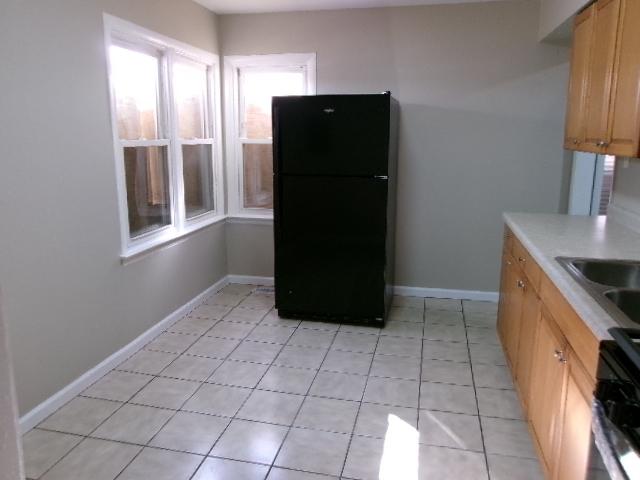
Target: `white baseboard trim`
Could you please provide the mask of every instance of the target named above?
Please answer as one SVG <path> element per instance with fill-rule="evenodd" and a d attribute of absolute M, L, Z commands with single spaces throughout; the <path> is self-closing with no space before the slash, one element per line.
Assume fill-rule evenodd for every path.
<path fill-rule="evenodd" d="M 274 285 L 274 277 L 258 276 L 236 275 L 232 274 L 227 276 L 228 284 L 241 284 L 260 285 L 269 286 Z"/>
<path fill-rule="evenodd" d="M 448 289 L 415 287 L 403 286 L 394 286 L 394 294 L 400 296 L 408 296 L 457 299 L 498 302 L 499 296 L 499 292 L 484 291 L 462 290 Z"/>
<path fill-rule="evenodd" d="M 19 420 L 20 427 L 23 433 L 33 428 L 43 420 L 98 380 L 137 351 L 162 332 L 171 326 L 203 301 L 206 297 L 227 285 L 229 277 L 224 277 L 217 282 L 177 309 L 162 320 L 144 332 L 131 342 L 110 356 L 24 415 Z"/>

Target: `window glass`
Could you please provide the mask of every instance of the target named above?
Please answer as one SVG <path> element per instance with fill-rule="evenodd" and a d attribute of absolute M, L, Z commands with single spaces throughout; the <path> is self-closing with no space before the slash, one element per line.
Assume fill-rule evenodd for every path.
<path fill-rule="evenodd" d="M 124 147 L 124 157 L 127 197 L 127 204 L 130 236 L 133 238 L 171 223 L 169 177 L 167 147 L 151 146 L 140 146 L 138 147 Z"/>
<path fill-rule="evenodd" d="M 200 145 L 182 145 L 183 167 L 184 197 L 186 217 L 189 218 L 205 213 L 214 209 L 213 181 L 212 162 L 212 147 L 209 143 Z"/>
<path fill-rule="evenodd" d="M 158 98 L 159 60 L 157 56 L 115 45 L 111 45 L 109 53 L 110 58 L 112 81 L 115 96 L 117 123 L 119 138 L 123 140 L 159 139 L 158 114 Z"/>
<path fill-rule="evenodd" d="M 269 209 L 273 208 L 273 176 L 272 167 L 273 163 L 272 144 L 259 144 L 245 143 L 243 146 L 243 173 L 244 195 L 244 208 L 265 208 Z"/>
<path fill-rule="evenodd" d="M 173 89 L 177 111 L 178 127 L 178 136 L 183 139 L 196 139 L 207 138 L 206 125 L 207 85 L 207 67 L 203 65 L 185 60 L 176 62 L 173 67 Z"/>
<path fill-rule="evenodd" d="M 302 69 L 288 70 L 277 70 L 269 71 L 253 69 L 240 69 L 241 136 L 248 139 L 267 139 L 272 137 L 271 116 L 271 102 L 272 96 L 301 95 L 305 94 L 305 74 Z"/>

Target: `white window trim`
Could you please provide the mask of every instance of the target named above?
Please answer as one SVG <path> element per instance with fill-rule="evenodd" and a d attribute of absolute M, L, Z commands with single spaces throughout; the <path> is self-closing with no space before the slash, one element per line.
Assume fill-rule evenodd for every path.
<path fill-rule="evenodd" d="M 165 36 L 109 14 L 103 14 L 105 51 L 107 65 L 109 96 L 116 173 L 121 242 L 121 260 L 126 260 L 145 252 L 176 240 L 208 226 L 226 220 L 223 163 L 220 66 L 219 56 Z M 166 135 L 170 140 L 152 140 L 145 142 L 150 145 L 159 144 L 165 145 L 170 144 L 169 155 L 174 160 L 169 162 L 170 192 L 172 201 L 171 210 L 172 224 L 131 239 L 129 233 L 126 184 L 122 146 L 127 144 L 120 139 L 118 133 L 115 99 L 111 78 L 109 47 L 115 42 L 125 40 L 137 45 L 146 44 L 165 52 L 170 61 L 164 66 L 165 77 L 161 78 L 166 85 L 167 80 L 166 76 L 170 75 L 173 56 L 178 55 L 207 65 L 209 70 L 209 99 L 208 114 L 210 133 L 213 139 L 198 140 L 192 143 L 204 144 L 213 143 L 212 163 L 214 198 L 214 210 L 201 214 L 190 219 L 186 218 L 183 197 L 182 157 L 180 147 L 190 141 L 178 141 L 175 108 L 167 88 L 162 88 L 164 111 L 160 113 L 159 124 L 165 127 L 169 124 L 173 130 Z M 135 145 L 141 145 L 141 141 L 136 141 Z"/>
<path fill-rule="evenodd" d="M 272 209 L 256 208 L 249 209 L 243 207 L 243 192 L 242 151 L 238 140 L 240 136 L 239 127 L 239 86 L 238 82 L 240 69 L 253 67 L 262 68 L 272 67 L 273 68 L 302 67 L 306 68 L 306 95 L 316 95 L 316 53 L 287 53 L 283 54 L 275 54 L 240 56 L 224 56 L 225 106 L 225 125 L 228 207 L 229 218 L 250 220 L 254 219 L 259 223 L 274 218 Z"/>

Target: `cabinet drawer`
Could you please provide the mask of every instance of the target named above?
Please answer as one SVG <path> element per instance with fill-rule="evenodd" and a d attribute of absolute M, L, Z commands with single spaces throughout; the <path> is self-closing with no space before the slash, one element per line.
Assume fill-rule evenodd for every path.
<path fill-rule="evenodd" d="M 513 255 L 520 268 L 522 269 L 528 278 L 529 282 L 536 292 L 540 290 L 541 269 L 528 252 L 515 237 L 513 240 Z"/>

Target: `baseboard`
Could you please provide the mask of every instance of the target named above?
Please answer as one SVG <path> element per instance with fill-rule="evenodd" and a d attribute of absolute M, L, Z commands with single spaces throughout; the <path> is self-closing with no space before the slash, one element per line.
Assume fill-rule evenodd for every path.
<path fill-rule="evenodd" d="M 263 285 L 267 286 L 274 285 L 274 277 L 258 276 L 236 275 L 231 274 L 227 276 L 228 283 L 233 284 L 242 284 L 259 285 Z"/>
<path fill-rule="evenodd" d="M 408 296 L 457 299 L 497 302 L 499 297 L 499 292 L 484 291 L 464 290 L 447 289 L 414 287 L 404 286 L 394 286 L 394 294 L 400 296 Z"/>
<path fill-rule="evenodd" d="M 125 360 L 162 332 L 171 326 L 203 301 L 206 297 L 227 285 L 229 277 L 224 277 L 180 307 L 125 346 L 79 377 L 71 383 L 22 416 L 19 421 L 21 429 L 23 433 L 33 428 L 47 417 Z"/>

